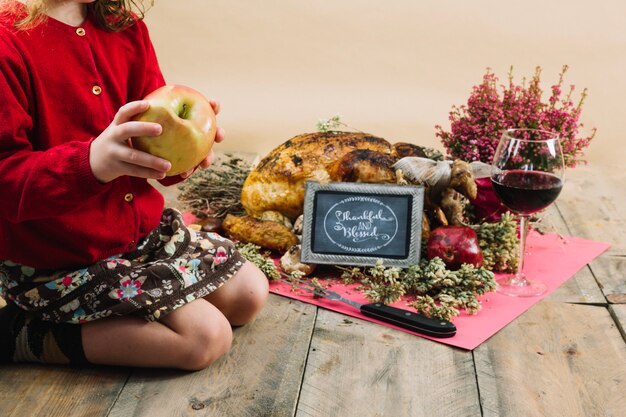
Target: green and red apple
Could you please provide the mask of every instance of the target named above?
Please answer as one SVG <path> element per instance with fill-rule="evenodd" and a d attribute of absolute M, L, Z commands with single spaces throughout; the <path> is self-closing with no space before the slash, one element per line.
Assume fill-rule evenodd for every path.
<path fill-rule="evenodd" d="M 215 112 L 207 99 L 199 92 L 189 87 L 178 85 L 165 85 L 148 94 L 144 99 L 150 103 L 150 108 L 133 119 L 133 120 L 158 123 L 162 126 L 162 133 L 158 136 L 145 136 L 132 138 L 132 144 L 135 148 L 167 160 L 171 163 L 171 168 L 165 175 L 174 176 L 195 168 L 209 153 L 214 143 L 217 128 Z"/>

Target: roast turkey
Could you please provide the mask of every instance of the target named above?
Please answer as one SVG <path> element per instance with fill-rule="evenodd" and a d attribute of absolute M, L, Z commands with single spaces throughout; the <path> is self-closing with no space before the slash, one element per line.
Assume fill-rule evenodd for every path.
<path fill-rule="evenodd" d="M 407 154 L 418 156 L 425 155 L 419 146 L 408 144 L 392 145 L 385 139 L 364 133 L 356 132 L 318 132 L 295 136 L 276 148 L 263 158 L 249 175 L 244 184 L 241 195 L 241 202 L 247 213 L 252 217 L 259 218 L 267 211 L 277 211 L 294 221 L 302 213 L 306 180 L 313 180 L 323 183 L 334 181 L 385 183 L 396 182 L 395 173 L 391 167 L 398 158 Z M 403 149 L 399 155 L 396 151 L 396 147 Z"/>

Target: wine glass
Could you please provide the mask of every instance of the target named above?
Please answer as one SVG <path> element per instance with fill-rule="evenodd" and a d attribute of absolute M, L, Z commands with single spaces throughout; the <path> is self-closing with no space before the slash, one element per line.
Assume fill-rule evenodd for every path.
<path fill-rule="evenodd" d="M 524 259 L 529 216 L 549 206 L 558 197 L 563 185 L 564 160 L 558 133 L 534 129 L 508 129 L 503 132 L 493 158 L 491 173 L 491 179 L 493 190 L 503 205 L 520 216 L 520 236 L 519 263 L 516 273 L 506 275 L 498 280 L 497 292 L 513 296 L 530 297 L 542 295 L 547 289 L 546 284 L 537 278 L 529 279 L 524 275 Z"/>

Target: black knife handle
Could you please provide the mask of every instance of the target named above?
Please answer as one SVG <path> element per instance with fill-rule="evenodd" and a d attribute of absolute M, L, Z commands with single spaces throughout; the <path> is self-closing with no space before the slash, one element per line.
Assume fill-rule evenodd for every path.
<path fill-rule="evenodd" d="M 374 318 L 399 327 L 433 337 L 440 338 L 447 338 L 456 335 L 456 326 L 449 321 L 431 318 L 416 313 L 386 305 L 381 303 L 362 304 L 361 309 L 362 314 L 369 317 Z"/>

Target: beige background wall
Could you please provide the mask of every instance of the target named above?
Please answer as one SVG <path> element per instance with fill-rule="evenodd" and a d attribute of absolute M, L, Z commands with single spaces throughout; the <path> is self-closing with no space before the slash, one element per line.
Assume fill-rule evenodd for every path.
<path fill-rule="evenodd" d="M 544 67 L 542 85 L 545 91 L 554 83 L 563 64 L 571 66 L 565 83 L 589 88 L 589 95 L 581 117 L 587 128 L 598 126 L 598 134 L 585 155 L 590 162 L 622 166 L 625 153 L 623 132 L 626 62 L 626 2 L 622 0 L 589 1 L 569 0 L 509 2 L 481 0 L 466 1 L 368 0 L 157 0 L 146 19 L 167 81 L 192 86 L 223 103 L 219 123 L 227 130 L 227 141 L 217 146 L 221 151 L 241 150 L 265 153 L 294 135 L 315 130 L 317 121 L 338 114 L 350 125 L 393 141 L 403 140 L 442 149 L 434 133 L 436 123 L 449 128 L 447 117 L 452 105 L 465 103 L 472 86 L 480 82 L 487 66 L 505 83 L 509 66 L 514 66 L 518 81 L 524 76 L 531 76 L 536 65 Z"/>

